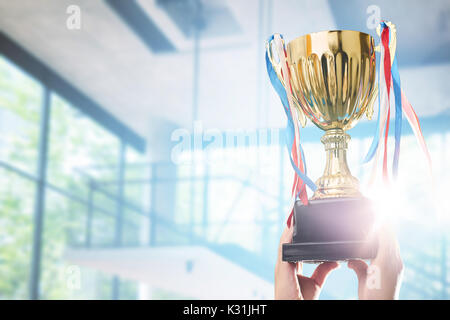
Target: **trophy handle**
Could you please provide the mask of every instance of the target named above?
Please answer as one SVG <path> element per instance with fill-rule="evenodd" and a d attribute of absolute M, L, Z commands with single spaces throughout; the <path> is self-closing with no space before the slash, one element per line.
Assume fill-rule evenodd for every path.
<path fill-rule="evenodd" d="M 269 60 L 272 65 L 273 68 L 276 73 L 278 78 L 284 87 L 285 87 L 285 85 L 284 80 L 282 76 L 281 69 L 280 61 L 276 62 L 273 56 L 272 44 L 274 40 L 274 36 L 266 42 L 266 50 Z M 284 48 L 285 44 L 284 40 L 280 34 L 280 36 L 282 42 Z"/>
<path fill-rule="evenodd" d="M 274 40 L 274 37 L 270 37 L 272 38 L 266 42 L 266 50 L 268 58 L 279 80 L 285 89 L 286 93 L 292 97 L 291 101 L 292 101 L 296 110 L 297 110 L 298 118 L 302 126 L 305 127 L 307 120 L 305 115 L 299 103 L 296 98 L 291 95 L 291 93 L 286 90 L 286 85 L 282 75 L 281 68 L 281 62 L 279 58 L 276 62 L 273 55 L 272 44 Z M 280 35 L 281 40 L 283 48 L 285 47 L 285 43 L 283 37 Z"/>
<path fill-rule="evenodd" d="M 368 120 L 371 120 L 374 112 L 374 106 L 376 99 L 378 95 L 378 84 L 375 84 L 374 88 L 372 92 L 372 95 L 370 96 L 367 108 L 365 114 Z"/>
<path fill-rule="evenodd" d="M 292 101 L 293 101 L 295 108 L 298 112 L 297 111 L 298 117 L 298 119 L 304 129 L 305 125 L 306 127 L 307 119 L 300 105 L 297 100 L 293 97 Z"/>
<path fill-rule="evenodd" d="M 397 43 L 396 35 L 396 27 L 392 22 L 388 21 L 384 22 L 389 28 L 391 33 L 391 37 L 389 45 L 390 56 L 391 60 L 391 66 L 394 60 L 396 49 L 396 41 Z M 379 37 L 381 37 L 381 28 L 380 23 L 377 27 L 376 31 Z M 381 43 L 375 47 L 375 51 L 381 52 Z"/>
<path fill-rule="evenodd" d="M 397 39 L 396 38 L 396 27 L 393 23 L 389 21 L 385 21 L 385 24 L 389 27 L 391 34 L 389 46 L 390 57 L 391 61 L 391 65 L 392 65 L 395 57 Z M 375 84 L 375 86 L 371 96 L 369 99 L 369 102 L 368 107 L 366 111 L 366 117 L 370 120 L 371 120 L 374 112 L 374 106 L 376 99 L 378 95 L 378 84 Z M 379 37 L 381 37 L 381 27 L 380 23 L 377 27 L 376 31 Z M 375 47 L 375 51 L 381 52 L 381 42 Z"/>

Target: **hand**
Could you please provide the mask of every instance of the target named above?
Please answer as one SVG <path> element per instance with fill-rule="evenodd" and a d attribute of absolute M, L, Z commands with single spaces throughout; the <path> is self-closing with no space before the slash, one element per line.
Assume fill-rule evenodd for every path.
<path fill-rule="evenodd" d="M 348 263 L 348 267 L 354 270 L 358 279 L 358 295 L 360 300 L 370 300 L 377 299 L 390 300 L 397 299 L 401 283 L 403 271 L 403 265 L 400 253 L 399 246 L 394 233 L 388 226 L 384 226 L 380 229 L 379 236 L 379 246 L 376 258 L 372 261 L 369 267 L 364 261 L 358 260 L 353 260 Z"/>
<path fill-rule="evenodd" d="M 281 237 L 278 252 L 278 259 L 275 268 L 275 299 L 290 300 L 307 300 L 318 299 L 323 285 L 327 277 L 331 271 L 340 265 L 336 262 L 328 262 L 322 263 L 316 268 L 311 277 L 306 277 L 301 275 L 302 267 L 302 263 L 293 263 L 282 261 L 282 243 L 291 243 L 293 234 L 293 228 L 291 223 L 291 227 L 286 227 Z"/>

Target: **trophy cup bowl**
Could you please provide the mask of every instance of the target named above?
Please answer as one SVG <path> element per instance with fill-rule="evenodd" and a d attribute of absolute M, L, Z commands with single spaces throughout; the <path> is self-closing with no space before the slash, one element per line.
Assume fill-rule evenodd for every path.
<path fill-rule="evenodd" d="M 294 106 L 298 111 L 303 127 L 307 118 L 319 128 L 326 131 L 320 141 L 325 145 L 326 155 L 325 173 L 316 181 L 317 189 L 306 207 L 298 200 L 294 207 L 294 234 L 292 243 L 283 245 L 283 260 L 288 261 L 324 261 L 374 258 L 377 250 L 376 241 L 370 237 L 374 219 L 370 201 L 361 195 L 357 179 L 351 175 L 346 158 L 347 145 L 350 137 L 345 131 L 355 126 L 364 113 L 370 119 L 373 112 L 373 103 L 377 94 L 377 88 L 375 84 L 376 66 L 374 38 L 368 34 L 356 31 L 342 30 L 312 33 L 296 38 L 287 44 L 287 62 Z M 285 86 L 280 67 L 273 59 L 271 42 L 267 46 L 270 60 L 281 82 Z M 290 94 L 290 90 L 285 91 Z"/>

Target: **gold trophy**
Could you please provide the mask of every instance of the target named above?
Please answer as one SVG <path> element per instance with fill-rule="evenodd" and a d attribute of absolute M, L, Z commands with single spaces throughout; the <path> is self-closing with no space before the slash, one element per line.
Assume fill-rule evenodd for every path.
<path fill-rule="evenodd" d="M 377 251 L 377 239 L 372 236 L 374 217 L 369 200 L 360 193 L 358 180 L 351 175 L 346 159 L 347 145 L 350 137 L 345 131 L 355 126 L 364 115 L 371 119 L 378 90 L 375 83 L 376 75 L 375 45 L 373 37 L 365 33 L 347 30 L 337 30 L 312 33 L 297 38 L 288 43 L 286 50 L 290 81 L 292 89 L 292 101 L 299 114 L 301 125 L 305 125 L 307 119 L 326 132 L 320 140 L 325 145 L 326 163 L 324 173 L 316 182 L 317 189 L 306 207 L 298 200 L 294 206 L 294 233 L 292 243 L 283 245 L 283 261 L 324 261 L 373 258 Z M 280 64 L 273 59 L 271 40 L 267 45 L 268 57 L 282 84 L 286 87 L 282 77 Z M 395 50 L 395 27 L 389 23 L 392 31 L 391 51 Z"/>

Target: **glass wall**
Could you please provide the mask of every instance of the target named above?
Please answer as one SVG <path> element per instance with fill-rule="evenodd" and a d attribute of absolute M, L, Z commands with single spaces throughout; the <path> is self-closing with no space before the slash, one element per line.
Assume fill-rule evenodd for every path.
<path fill-rule="evenodd" d="M 11 64 L 4 58 L 0 56 L 0 148 L 0 160 L 4 162 L 14 162 L 15 167 L 24 171 L 30 174 L 35 174 L 37 169 L 38 142 L 39 136 L 39 128 L 43 96 L 43 88 L 38 82 L 29 77 L 18 68 Z"/>
<path fill-rule="evenodd" d="M 0 273 L 0 299 L 24 299 L 28 298 L 29 292 L 28 292 L 31 263 L 32 233 L 33 217 L 33 204 L 35 189 L 34 182 L 4 168 L 0 168 Z"/>
<path fill-rule="evenodd" d="M 111 133 L 55 93 L 51 92 L 49 106 L 48 153 L 46 157 L 47 172 L 43 190 L 44 204 L 40 262 L 39 299 L 111 299 L 113 295 L 113 276 L 87 268 L 71 264 L 66 255 L 69 250 L 76 248 L 115 246 L 123 244 L 139 244 L 140 216 L 125 206 L 119 193 L 121 149 L 132 162 L 145 157 L 129 147 L 122 148 L 121 138 Z M 25 299 L 30 297 L 34 218 L 37 209 L 35 195 L 39 180 L 37 170 L 41 129 L 41 119 L 44 102 L 43 85 L 20 70 L 5 58 L 0 57 L 0 295 L 0 299 Z M 139 184 L 123 187 L 123 197 L 134 204 L 138 211 L 142 210 L 143 191 Z M 119 298 L 136 298 L 137 284 L 124 280 L 119 289 Z M 122 234 L 118 234 L 117 221 L 120 212 L 124 216 Z M 134 173 L 124 164 L 126 178 L 132 177 Z"/>
<path fill-rule="evenodd" d="M 42 104 L 42 88 L 39 83 L 29 77 L 0 56 L 0 165 L 0 227 L 0 299 L 6 299 L 10 298 L 19 299 L 27 298 L 31 264 L 32 233 L 35 190 L 35 175 L 37 163 L 40 112 Z M 8 167 L 14 163 L 14 170 Z"/>

